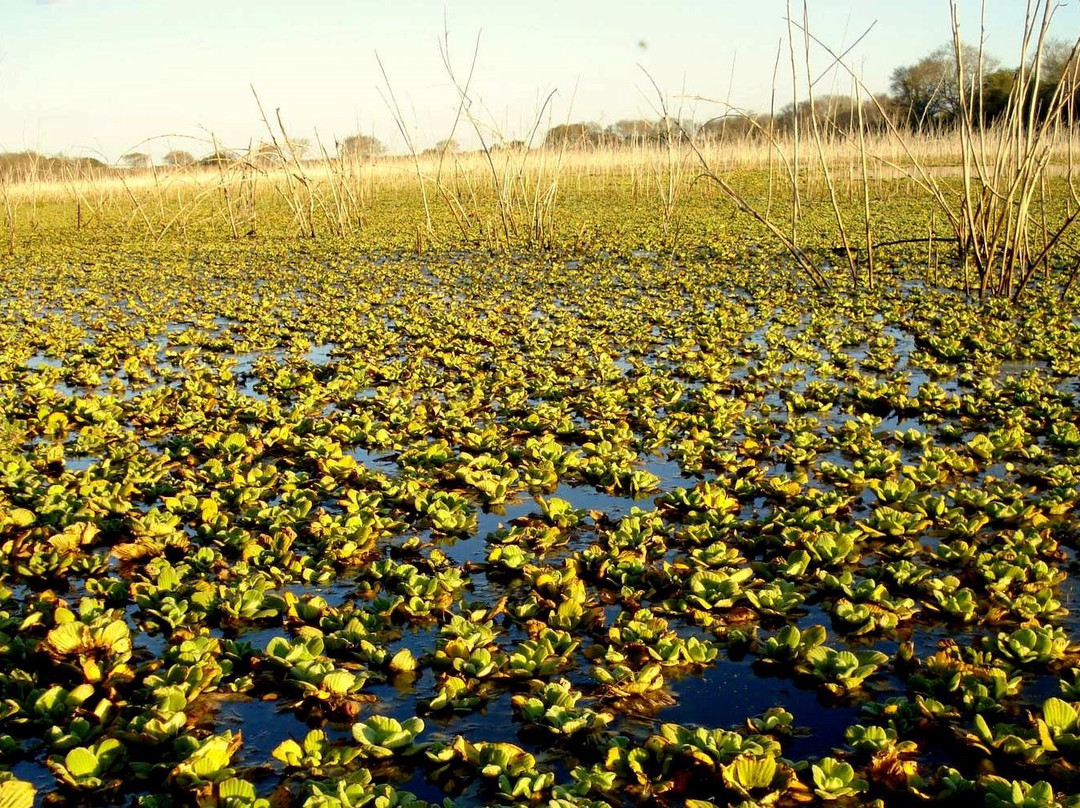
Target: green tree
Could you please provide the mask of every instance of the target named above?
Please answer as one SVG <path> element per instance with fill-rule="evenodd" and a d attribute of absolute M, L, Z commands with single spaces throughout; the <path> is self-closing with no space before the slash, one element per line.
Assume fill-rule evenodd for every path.
<path fill-rule="evenodd" d="M 1064 85 L 1061 90 L 1064 95 L 1072 94 L 1074 107 L 1080 106 L 1080 53 L 1075 46 L 1061 40 L 1050 40 L 1043 46 L 1040 85 L 1037 92 L 1040 109 L 1045 110 L 1051 105 L 1052 100 L 1060 85 Z"/>
<path fill-rule="evenodd" d="M 559 146 L 578 147 L 597 144 L 603 139 L 603 130 L 599 125 L 593 122 L 577 122 L 557 125 L 549 129 L 545 136 L 545 144 L 551 146 Z"/>
<path fill-rule="evenodd" d="M 1011 69 L 998 69 L 984 76 L 983 85 L 983 92 L 981 101 L 983 119 L 984 123 L 992 123 L 997 120 L 1005 113 L 1016 82 L 1016 72 Z"/>
<path fill-rule="evenodd" d="M 938 48 L 912 65 L 898 67 L 891 73 L 890 88 L 897 110 L 909 126 L 916 128 L 931 127 L 954 122 L 960 113 L 961 107 L 956 54 L 952 44 Z M 997 60 L 983 52 L 981 70 L 979 48 L 969 44 L 962 44 L 961 53 L 964 73 L 963 82 L 969 92 L 976 86 L 980 71 L 984 76 L 998 69 Z"/>
<path fill-rule="evenodd" d="M 215 151 L 198 160 L 197 164 L 200 166 L 212 166 L 227 165 L 239 159 L 236 154 L 228 150 L 222 149 Z"/>

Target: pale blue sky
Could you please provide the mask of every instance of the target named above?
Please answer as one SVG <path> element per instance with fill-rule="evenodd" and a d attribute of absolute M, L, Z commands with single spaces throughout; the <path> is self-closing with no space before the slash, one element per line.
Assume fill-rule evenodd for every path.
<path fill-rule="evenodd" d="M 607 124 L 624 117 L 651 116 L 652 93 L 638 63 L 648 69 L 666 93 L 728 98 L 739 106 L 768 109 L 776 45 L 785 32 L 784 0 L 550 0 L 535 3 L 483 0 L 313 0 L 286 2 L 275 0 L 0 0 L 0 151 L 33 148 L 46 153 L 97 153 L 112 161 L 133 147 L 161 156 L 171 146 L 205 154 L 210 130 L 227 146 L 243 146 L 263 133 L 249 84 L 253 82 L 270 114 L 279 106 L 292 135 L 312 137 L 315 129 L 327 143 L 356 131 L 372 132 L 397 150 L 403 145 L 378 90 L 382 83 L 374 55 L 378 50 L 420 146 L 447 135 L 457 99 L 441 65 L 438 46 L 446 17 L 453 59 L 464 72 L 478 31 L 483 31 L 473 94 L 507 136 L 522 136 L 534 118 L 541 99 L 555 89 L 554 121 L 588 119 Z M 950 37 L 947 0 L 810 0 L 811 30 L 841 50 L 876 19 L 878 25 L 850 56 L 872 88 L 885 90 L 892 67 L 912 62 Z M 1005 63 L 1015 63 L 1025 0 L 988 0 L 987 48 Z M 1080 30 L 1079 0 L 1069 0 L 1058 13 L 1057 32 L 1066 37 Z M 964 31 L 977 35 L 979 2 L 962 0 Z M 719 113 L 718 106 L 685 109 L 701 120 Z M 814 56 L 815 69 L 828 63 L 820 52 Z M 782 78 L 781 101 L 791 97 Z"/>

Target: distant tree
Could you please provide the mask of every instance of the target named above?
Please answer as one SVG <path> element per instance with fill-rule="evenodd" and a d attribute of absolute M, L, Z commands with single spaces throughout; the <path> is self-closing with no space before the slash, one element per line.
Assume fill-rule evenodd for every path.
<path fill-rule="evenodd" d="M 1026 97 L 1022 99 L 1016 98 L 1020 74 L 1019 69 L 998 69 L 984 75 L 981 103 L 985 122 L 991 123 L 1001 117 L 1011 105 L 1023 104 L 1023 109 L 1029 112 L 1033 104 L 1038 117 L 1043 117 L 1051 108 L 1060 89 L 1063 103 L 1067 104 L 1071 93 L 1073 106 L 1080 105 L 1080 59 L 1072 46 L 1059 40 L 1050 40 L 1043 45 L 1036 85 L 1036 66 L 1033 59 L 1025 66 Z"/>
<path fill-rule="evenodd" d="M 615 144 L 653 144 L 666 142 L 669 138 L 674 141 L 682 140 L 688 136 L 693 136 L 699 126 L 690 119 L 663 118 L 656 120 L 634 119 L 622 119 L 608 126 L 604 131 L 602 137 L 603 141 Z"/>
<path fill-rule="evenodd" d="M 272 143 L 260 141 L 254 144 L 249 147 L 245 156 L 248 162 L 255 166 L 265 168 L 282 165 L 283 157 L 279 149 Z"/>
<path fill-rule="evenodd" d="M 303 160 L 311 152 L 312 148 L 311 141 L 307 138 L 299 137 L 297 138 L 289 138 L 287 145 L 290 153 L 292 157 L 299 161 Z"/>
<path fill-rule="evenodd" d="M 210 166 L 227 165 L 237 160 L 238 156 L 233 152 L 224 149 L 220 149 L 196 161 L 198 166 Z"/>
<path fill-rule="evenodd" d="M 851 95 L 830 94 L 815 97 L 812 106 L 809 100 L 800 101 L 797 106 L 790 104 L 781 109 L 774 121 L 774 128 L 780 131 L 790 130 L 793 116 L 797 116 L 801 127 L 811 126 L 811 115 L 815 116 L 822 135 L 849 134 L 859 131 L 860 109 Z M 887 99 L 868 99 L 862 101 L 862 123 L 866 131 L 881 130 L 885 125 L 879 106 L 885 106 Z"/>
<path fill-rule="evenodd" d="M 181 150 L 171 150 L 163 156 L 163 160 L 164 164 L 170 166 L 179 167 L 190 166 L 195 162 L 195 158 L 190 152 Z"/>
<path fill-rule="evenodd" d="M 1043 45 L 1038 86 L 1034 84 L 1034 65 L 1030 63 L 1024 67 L 1027 76 L 1025 98 L 1015 98 L 1020 68 L 1000 68 L 996 59 L 983 53 L 981 69 L 978 47 L 964 43 L 961 51 L 964 73 L 962 85 L 975 108 L 981 111 L 983 123 L 990 124 L 997 120 L 1013 105 L 1021 105 L 1025 110 L 1034 104 L 1039 115 L 1048 109 L 1060 83 L 1067 82 L 1064 92 L 1077 92 L 1077 59 L 1072 46 L 1053 39 Z M 913 127 L 954 124 L 961 112 L 960 90 L 961 84 L 958 80 L 956 54 L 951 44 L 937 49 L 914 64 L 896 68 L 891 77 L 892 105 L 898 117 Z"/>
<path fill-rule="evenodd" d="M 1048 39 L 1042 48 L 1041 73 L 1041 78 L 1043 82 L 1054 85 L 1061 81 L 1068 69 L 1071 62 L 1075 63 L 1072 45 L 1059 39 Z"/>
<path fill-rule="evenodd" d="M 149 154 L 137 152 L 129 152 L 120 157 L 120 162 L 125 166 L 132 169 L 138 169 L 149 168 L 152 164 L 152 160 Z"/>
<path fill-rule="evenodd" d="M 551 146 L 559 146 L 578 147 L 598 144 L 603 138 L 603 130 L 598 124 L 591 122 L 580 122 L 578 123 L 560 124 L 549 129 L 545 136 L 545 144 Z"/>
<path fill-rule="evenodd" d="M 355 134 L 347 137 L 336 144 L 339 157 L 357 160 L 368 160 L 383 155 L 386 151 L 384 144 L 372 135 Z"/>
<path fill-rule="evenodd" d="M 1061 84 L 1065 84 L 1061 92 L 1067 96 L 1070 92 L 1073 96 L 1073 108 L 1080 107 L 1080 53 L 1069 43 L 1059 40 L 1050 40 L 1043 46 L 1040 84 L 1037 93 L 1041 110 L 1047 108 Z"/>
<path fill-rule="evenodd" d="M 955 121 L 960 112 L 960 83 L 958 79 L 956 54 L 952 45 L 945 45 L 935 50 L 912 65 L 897 67 L 890 77 L 890 87 L 893 100 L 899 112 L 910 126 L 919 127 L 946 124 Z M 961 50 L 964 71 L 963 82 L 969 93 L 975 84 L 980 71 L 978 47 L 963 43 Z M 984 76 L 997 70 L 998 61 L 984 52 L 981 69 Z"/>
<path fill-rule="evenodd" d="M 434 148 L 438 152 L 448 151 L 456 153 L 460 151 L 460 144 L 454 139 L 446 139 L 437 141 Z"/>
<path fill-rule="evenodd" d="M 656 121 L 654 125 L 657 141 L 662 143 L 668 140 L 677 141 L 682 141 L 695 135 L 699 126 L 691 119 L 679 119 L 668 117 L 662 117 Z"/>
<path fill-rule="evenodd" d="M 28 150 L 19 152 L 6 152 L 0 153 L 0 175 L 5 178 L 25 174 L 34 170 L 36 166 L 40 165 L 44 158 L 36 152 Z"/>
<path fill-rule="evenodd" d="M 642 119 L 622 119 L 608 126 L 605 133 L 617 141 L 627 143 L 641 142 L 653 139 L 656 134 L 656 123 Z"/>
<path fill-rule="evenodd" d="M 738 113 L 734 112 L 708 120 L 696 128 L 696 136 L 702 141 L 719 141 L 723 139 L 756 139 L 761 138 L 769 131 L 770 121 L 770 116 L 751 113 Z"/>
<path fill-rule="evenodd" d="M 981 104 L 984 123 L 992 123 L 1006 112 L 1016 81 L 1016 71 L 1012 69 L 999 69 L 984 75 Z"/>
<path fill-rule="evenodd" d="M 106 168 L 106 164 L 97 158 L 89 157 L 69 157 L 62 155 L 46 156 L 30 150 L 17 152 L 0 152 L 0 178 L 26 177 L 32 175 L 39 177 L 54 176 L 58 171 L 67 176 L 84 174 L 92 169 Z"/>

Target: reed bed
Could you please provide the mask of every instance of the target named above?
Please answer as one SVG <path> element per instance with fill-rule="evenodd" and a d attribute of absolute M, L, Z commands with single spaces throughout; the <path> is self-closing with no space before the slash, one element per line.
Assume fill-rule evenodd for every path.
<path fill-rule="evenodd" d="M 224 181 L 217 165 L 141 169 L 87 168 L 59 172 L 39 170 L 14 172 L 2 179 L 6 193 L 23 205 L 37 201 L 74 200 L 88 205 L 105 204 L 115 197 L 127 197 L 127 189 L 157 196 L 204 192 L 230 183 L 239 185 L 245 174 L 257 174 L 273 185 L 285 186 L 287 173 L 282 165 L 256 165 L 243 158 L 223 161 Z M 535 178 L 545 160 L 550 167 L 560 157 L 559 182 L 586 188 L 602 187 L 604 179 L 629 180 L 643 193 L 655 187 L 656 171 L 669 162 L 667 145 L 643 140 L 629 143 L 546 145 L 528 149 L 495 149 L 495 164 L 512 168 L 523 163 L 525 176 Z M 860 145 L 858 136 L 823 136 L 823 154 L 838 183 L 860 185 L 863 150 L 870 157 L 870 182 L 905 179 L 918 164 L 939 177 L 961 176 L 964 160 L 954 132 L 911 133 L 903 144 L 889 132 L 868 132 Z M 419 185 L 411 156 L 395 155 L 365 160 L 327 156 L 302 162 L 308 177 L 329 194 L 331 181 L 347 180 L 360 201 L 375 197 L 381 192 L 399 192 Z M 780 158 L 793 159 L 794 139 L 790 133 L 776 133 L 772 142 L 751 133 L 694 141 L 712 168 L 725 173 L 768 170 Z M 1048 157 L 1051 172 L 1064 175 L 1080 151 L 1080 128 L 1060 132 Z M 453 175 L 473 180 L 476 185 L 491 171 L 487 156 L 481 151 L 455 152 L 450 159 Z M 447 161 L 437 152 L 417 154 L 422 176 L 431 184 Z M 992 132 L 976 146 L 986 149 L 979 159 L 990 160 L 996 139 Z M 811 183 L 820 179 L 820 167 L 804 165 L 805 178 Z M 678 145 L 684 155 L 689 149 L 688 142 Z"/>

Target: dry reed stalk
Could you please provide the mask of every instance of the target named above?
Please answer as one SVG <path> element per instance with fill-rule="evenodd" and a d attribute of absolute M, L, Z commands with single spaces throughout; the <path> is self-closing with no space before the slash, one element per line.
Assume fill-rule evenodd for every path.
<path fill-rule="evenodd" d="M 810 66 L 810 48 L 808 10 L 807 2 L 804 0 L 803 9 L 804 53 L 809 107 L 812 132 L 824 181 L 828 191 L 830 206 L 833 212 L 848 265 L 853 285 L 858 287 L 859 275 L 854 254 L 848 237 L 843 214 L 837 197 L 836 190 L 824 151 L 816 109 Z M 796 104 L 796 114 L 793 114 L 793 121 L 798 119 Z"/>
<path fill-rule="evenodd" d="M 389 101 L 384 97 L 384 101 L 391 112 L 392 116 L 399 131 L 405 141 L 414 165 L 417 179 L 422 198 L 427 228 L 430 234 L 434 233 L 430 204 L 428 199 L 424 175 L 420 167 L 419 157 L 413 140 L 405 124 L 405 120 L 398 103 L 384 66 L 376 51 L 376 60 L 386 85 Z"/>
<path fill-rule="evenodd" d="M 867 284 L 869 289 L 873 291 L 875 284 L 875 264 L 870 205 L 870 182 L 868 172 L 867 152 L 865 141 L 865 127 L 861 92 L 857 84 L 853 84 L 855 103 L 858 113 L 857 124 L 858 128 L 861 184 L 863 193 L 864 234 L 867 257 Z"/>
<path fill-rule="evenodd" d="M 299 162 L 295 160 L 295 155 L 287 155 L 279 142 L 274 128 L 267 117 L 258 94 L 252 84 L 251 89 L 262 120 L 269 136 L 274 150 L 281 165 L 287 193 L 280 194 L 292 212 L 300 235 L 315 238 L 313 215 L 313 200 L 308 192 L 306 203 L 300 191 L 300 187 L 308 187 L 301 167 L 298 174 L 288 169 L 290 157 L 299 169 Z M 276 112 L 277 123 L 283 137 L 288 143 L 288 137 L 281 120 L 280 108 Z"/>
<path fill-rule="evenodd" d="M 790 243 L 797 251 L 798 247 L 798 223 L 800 212 L 799 177 L 799 124 L 797 111 L 799 98 L 798 87 L 798 74 L 796 64 L 794 37 L 792 26 L 791 0 L 786 0 L 786 8 L 788 43 L 792 84 L 792 106 L 796 113 L 792 115 L 792 161 L 793 167 L 791 229 Z"/>
<path fill-rule="evenodd" d="M 14 256 L 16 251 L 16 226 L 18 210 L 18 202 L 14 200 L 10 191 L 8 182 L 5 178 L 0 178 L 0 196 L 3 202 L 5 215 L 5 222 L 8 233 L 8 249 L 9 255 Z"/>

